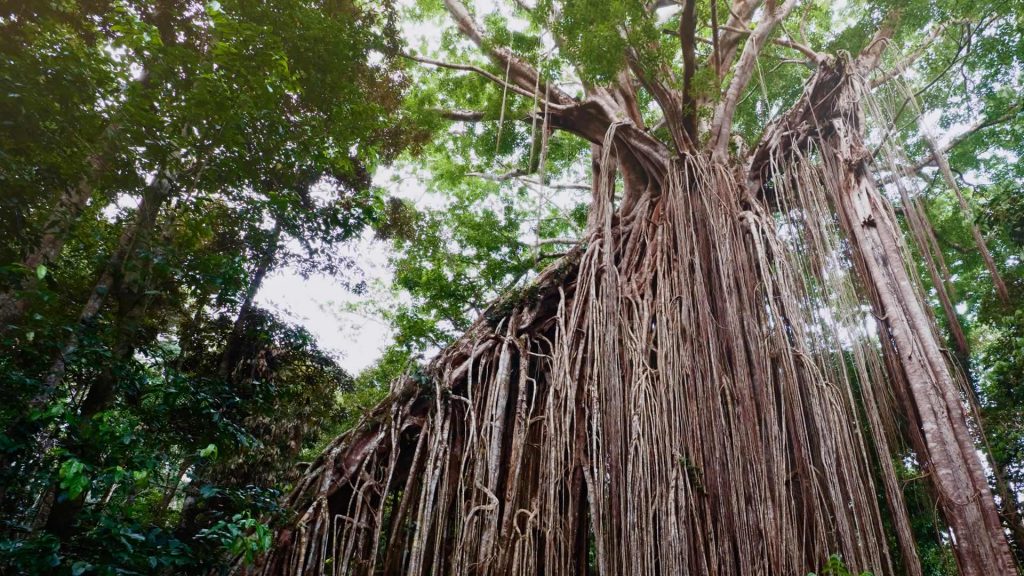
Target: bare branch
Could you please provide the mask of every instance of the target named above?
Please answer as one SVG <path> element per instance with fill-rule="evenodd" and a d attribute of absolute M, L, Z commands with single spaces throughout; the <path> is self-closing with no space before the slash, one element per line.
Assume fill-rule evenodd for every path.
<path fill-rule="evenodd" d="M 739 44 L 749 33 L 746 29 L 756 8 L 761 4 L 761 0 L 735 0 L 734 4 L 729 6 L 730 17 L 721 28 L 725 33 L 720 36 L 718 44 L 717 59 L 719 66 L 719 79 L 724 79 L 730 68 Z M 741 34 L 729 31 L 737 29 L 742 30 Z"/>
<path fill-rule="evenodd" d="M 532 94 L 535 86 L 539 85 L 539 91 L 550 94 L 552 99 L 551 107 L 568 106 L 576 103 L 575 99 L 558 87 L 553 86 L 549 88 L 546 82 L 540 79 L 537 70 L 515 55 L 507 48 L 487 45 L 484 41 L 483 32 L 474 20 L 465 5 L 460 0 L 445 0 L 445 5 L 460 31 L 498 64 L 509 69 L 510 82 L 522 90 Z"/>
<path fill-rule="evenodd" d="M 814 50 L 805 44 L 800 43 L 788 38 L 777 38 L 770 40 L 773 44 L 793 49 L 799 51 L 814 63 L 820 63 L 825 57 L 825 55 Z M 748 35 L 753 32 L 749 30 L 730 28 L 726 27 L 727 30 L 734 33 L 744 35 Z"/>
<path fill-rule="evenodd" d="M 590 191 L 592 187 L 587 184 L 583 184 L 568 182 L 542 182 L 540 178 L 533 178 L 529 177 L 532 172 L 522 169 L 517 169 L 505 173 L 497 174 L 474 172 L 467 173 L 467 176 L 473 177 L 495 182 L 506 182 L 514 180 L 533 186 L 543 186 L 550 189 Z"/>
<path fill-rule="evenodd" d="M 950 23 L 945 23 L 935 27 L 913 51 L 900 61 L 889 71 L 874 79 L 870 83 L 870 87 L 875 88 L 890 81 L 904 73 L 911 65 L 923 56 L 929 46 L 949 27 Z"/>
<path fill-rule="evenodd" d="M 941 152 L 937 143 L 929 134 L 925 133 L 924 137 L 934 160 L 938 165 L 948 187 L 955 193 L 964 216 L 970 226 L 973 238 L 985 265 L 989 272 L 1000 301 L 1007 307 L 1011 303 L 1006 284 L 1001 275 L 989 250 L 986 242 L 974 217 L 971 208 L 956 181 L 945 153 Z"/>
<path fill-rule="evenodd" d="M 820 62 L 825 56 L 805 45 L 790 39 L 780 38 L 772 40 L 772 43 L 781 46 L 793 49 L 799 52 L 815 63 Z"/>
<path fill-rule="evenodd" d="M 514 85 L 508 83 L 491 73 L 475 65 L 471 65 L 446 62 L 424 57 L 403 53 L 402 56 L 410 60 L 438 67 L 456 70 L 473 72 L 501 86 L 503 86 L 523 96 L 530 98 L 534 98 L 534 93 Z M 565 107 L 556 104 L 552 104 L 553 107 Z"/>
<path fill-rule="evenodd" d="M 522 0 L 515 0 L 514 2 L 518 8 L 524 12 L 528 13 L 532 13 L 535 7 L 529 5 Z"/>
<path fill-rule="evenodd" d="M 564 245 L 573 245 L 579 243 L 581 239 L 575 238 L 550 238 L 548 239 L 541 239 L 536 242 L 536 246 L 553 245 L 559 244 Z"/>
<path fill-rule="evenodd" d="M 677 91 L 672 89 L 645 70 L 640 62 L 639 56 L 634 49 L 630 48 L 627 51 L 627 61 L 630 69 L 648 92 L 652 95 L 663 113 L 663 120 L 674 142 L 678 148 L 683 149 L 690 147 L 692 142 L 684 126 L 681 113 L 683 109 L 681 97 Z"/>
<path fill-rule="evenodd" d="M 900 176 L 911 176 L 919 173 L 924 169 L 935 164 L 936 160 L 935 154 L 945 155 L 954 148 L 980 131 L 1009 121 L 1021 113 L 1024 101 L 1020 101 L 1010 106 L 1009 110 L 996 118 L 978 120 L 961 133 L 936 149 L 914 165 L 906 167 L 901 174 L 891 174 L 880 180 L 880 184 L 888 184 Z"/>
<path fill-rule="evenodd" d="M 895 30 L 896 21 L 899 16 L 894 13 L 890 13 L 879 27 L 872 39 L 861 51 L 857 59 L 861 73 L 866 74 L 878 66 L 885 49 L 888 45 Z"/>
<path fill-rule="evenodd" d="M 501 174 L 496 174 L 473 172 L 467 173 L 467 176 L 474 177 L 496 182 L 505 182 L 528 174 L 527 170 L 517 169 Z"/>

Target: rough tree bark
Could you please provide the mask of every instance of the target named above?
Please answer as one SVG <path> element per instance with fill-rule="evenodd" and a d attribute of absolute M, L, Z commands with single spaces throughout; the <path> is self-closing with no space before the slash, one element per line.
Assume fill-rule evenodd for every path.
<path fill-rule="evenodd" d="M 395 381 L 391 395 L 357 427 L 333 442 L 305 474 L 285 503 L 298 515 L 276 538 L 274 549 L 254 567 L 236 567 L 252 573 L 525 574 L 803 574 L 815 569 L 836 552 L 858 572 L 922 574 L 892 457 L 904 434 L 896 422 L 901 419 L 939 501 L 963 575 L 1010 574 L 1016 571 L 970 429 L 955 370 L 943 357 L 930 313 L 904 261 L 905 245 L 890 208 L 873 184 L 860 111 L 867 74 L 877 63 L 891 30 L 885 26 L 858 58 L 821 56 L 801 46 L 818 68 L 798 102 L 766 131 L 761 143 L 747 158 L 730 158 L 732 116 L 751 78 L 759 51 L 796 2 L 770 3 L 753 32 L 725 30 L 717 40 L 711 64 L 730 84 L 710 123 L 704 146 L 665 70 L 646 70 L 628 54 L 631 71 L 661 106 L 673 143 L 669 147 L 638 126 L 629 81 L 590 88 L 582 101 L 539 79 L 535 70 L 508 50 L 489 43 L 462 2 L 445 0 L 457 27 L 502 69 L 514 90 L 546 95 L 551 125 L 593 142 L 593 198 L 585 240 L 526 288 L 497 300 L 460 340 L 442 352 L 424 371 Z M 746 27 L 760 3 L 738 0 L 730 11 L 732 28 Z M 864 331 L 863 302 L 874 306 L 879 333 Z M 691 23 L 682 22 L 679 33 L 684 53 L 692 48 Z M 854 265 L 836 265 L 852 247 Z"/>
<path fill-rule="evenodd" d="M 928 310 L 906 267 L 898 228 L 887 205 L 873 184 L 867 159 L 870 153 L 861 140 L 862 120 L 858 103 L 865 89 L 857 84 L 858 72 L 855 62 L 849 90 L 842 96 L 837 117 L 831 122 L 835 132 L 825 148 L 835 150 L 835 162 L 840 168 L 838 206 L 844 228 L 854 247 L 861 272 L 871 287 L 871 298 L 881 323 L 887 352 L 898 356 L 909 401 L 908 413 L 914 415 L 924 443 L 915 448 L 924 458 L 946 520 L 955 535 L 959 567 L 963 575 L 1013 574 L 1015 563 L 1006 541 L 982 462 L 968 428 L 964 397 L 942 349 L 942 344 L 932 325 Z"/>

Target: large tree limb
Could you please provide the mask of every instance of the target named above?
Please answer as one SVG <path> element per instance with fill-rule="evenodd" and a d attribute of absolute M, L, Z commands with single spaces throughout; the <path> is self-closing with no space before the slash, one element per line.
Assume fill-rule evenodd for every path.
<path fill-rule="evenodd" d="M 522 91 L 534 97 L 545 94 L 549 109 L 549 125 L 572 133 L 598 144 L 602 143 L 608 127 L 614 122 L 623 120 L 625 113 L 622 108 L 621 99 L 617 99 L 605 88 L 594 90 L 585 101 L 579 101 L 568 94 L 558 86 L 552 85 L 542 79 L 536 69 L 506 48 L 489 44 L 485 40 L 483 33 L 464 4 L 458 0 L 445 0 L 445 6 L 461 33 L 474 43 L 495 63 L 508 70 L 508 82 L 516 87 L 517 92 Z M 630 138 L 634 149 L 649 156 L 649 162 L 662 163 L 668 160 L 668 150 L 662 143 L 630 121 L 628 128 L 619 131 L 621 136 Z"/>
<path fill-rule="evenodd" d="M 772 13 L 766 13 L 750 36 L 736 66 L 735 74 L 723 99 L 716 110 L 711 129 L 710 148 L 715 159 L 724 160 L 728 153 L 727 149 L 735 111 L 743 92 L 751 79 L 755 69 L 757 58 L 768 40 L 770 35 L 778 25 L 792 10 L 796 4 L 796 0 L 787 0 Z"/>
<path fill-rule="evenodd" d="M 691 148 L 693 143 L 684 127 L 682 111 L 683 107 L 680 94 L 646 71 L 641 64 L 639 56 L 634 49 L 628 49 L 627 54 L 627 62 L 631 70 L 643 86 L 652 96 L 663 112 L 663 121 L 669 132 L 675 145 L 680 149 Z"/>
<path fill-rule="evenodd" d="M 517 85 L 511 84 L 491 73 L 477 66 L 473 65 L 446 62 L 434 59 L 408 54 L 401 55 L 410 60 L 437 67 L 463 71 L 473 72 L 499 85 L 509 89 L 524 97 L 533 98 L 536 96 L 532 89 L 524 89 Z M 556 107 L 564 107 L 564 105 L 552 104 Z"/>
<path fill-rule="evenodd" d="M 857 67 L 862 74 L 866 74 L 878 67 L 885 49 L 890 42 L 895 29 L 896 21 L 897 16 L 889 15 L 881 24 L 872 39 L 861 51 L 857 58 Z"/>
<path fill-rule="evenodd" d="M 685 0 L 680 18 L 679 29 L 679 35 L 682 53 L 683 67 L 682 122 L 682 128 L 690 143 L 697 142 L 697 115 L 696 100 L 693 93 L 693 80 L 696 70 L 695 46 L 696 42 L 696 0 Z"/>
<path fill-rule="evenodd" d="M 853 65 L 858 73 L 865 74 L 876 67 L 894 31 L 893 19 L 888 17 L 869 43 L 852 63 L 842 58 L 828 58 L 818 61 L 818 71 L 809 80 L 798 102 L 792 106 L 788 112 L 767 128 L 758 145 L 750 156 L 747 173 L 750 193 L 755 196 L 760 194 L 763 183 L 770 179 L 770 164 L 772 157 L 786 153 L 790 150 L 802 148 L 809 138 L 817 136 L 823 121 L 827 120 L 835 111 L 838 103 L 836 99 L 841 95 L 844 83 L 848 82 L 849 73 L 847 66 Z"/>
<path fill-rule="evenodd" d="M 755 10 L 762 2 L 758 0 L 735 0 L 729 11 L 730 15 L 722 29 L 724 33 L 720 35 L 716 55 L 711 56 L 718 62 L 719 80 L 724 79 L 730 68 L 740 43 L 750 32 L 736 33 L 729 30 L 746 29 Z"/>

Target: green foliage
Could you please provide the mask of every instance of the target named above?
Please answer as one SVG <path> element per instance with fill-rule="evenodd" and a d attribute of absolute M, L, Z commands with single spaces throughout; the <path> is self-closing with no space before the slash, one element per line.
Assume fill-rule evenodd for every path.
<path fill-rule="evenodd" d="M 62 463 L 59 472 L 60 484 L 60 488 L 66 492 L 68 498 L 75 499 L 87 489 L 90 483 L 90 479 L 86 472 L 86 465 L 82 462 L 74 458 L 72 458 Z"/>
<path fill-rule="evenodd" d="M 340 399 L 353 390 L 353 379 L 301 329 L 287 324 L 252 303 L 264 277 L 278 267 L 335 275 L 343 285 L 359 285 L 351 261 L 338 255 L 338 247 L 386 217 L 382 192 L 370 186 L 370 174 L 421 137 L 401 108 L 407 78 L 398 62 L 397 14 L 391 3 L 217 0 L 213 2 L 118 0 L 111 2 L 16 2 L 0 9 L 0 230 L 0 303 L 19 307 L 0 327 L 0 424 L 0 572 L 84 574 L 147 573 L 207 573 L 235 554 L 250 559 L 268 548 L 279 496 L 296 476 L 300 455 L 319 446 L 347 412 Z"/>
<path fill-rule="evenodd" d="M 229 521 L 221 520 L 210 527 L 202 529 L 197 533 L 196 538 L 215 542 L 233 555 L 243 558 L 246 563 L 252 563 L 258 554 L 268 551 L 272 543 L 272 533 L 269 526 L 245 514 L 235 514 Z"/>
<path fill-rule="evenodd" d="M 850 571 L 840 556 L 836 555 L 831 555 L 823 567 L 818 573 L 809 573 L 808 576 L 871 576 L 871 573 L 866 571 L 856 574 Z"/>

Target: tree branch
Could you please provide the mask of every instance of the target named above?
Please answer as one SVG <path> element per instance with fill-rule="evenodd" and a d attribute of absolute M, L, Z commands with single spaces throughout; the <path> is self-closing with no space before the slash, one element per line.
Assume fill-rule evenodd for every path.
<path fill-rule="evenodd" d="M 536 246 L 553 245 L 559 244 L 564 245 L 574 245 L 580 242 L 580 239 L 576 238 L 550 238 L 548 239 L 541 239 L 536 242 Z"/>
<path fill-rule="evenodd" d="M 827 56 L 816 51 L 804 44 L 795 41 L 789 38 L 775 38 L 770 41 L 776 45 L 793 49 L 799 51 L 814 63 L 819 63 Z M 750 30 L 727 28 L 726 29 L 737 34 L 748 35 L 752 33 Z"/>
<path fill-rule="evenodd" d="M 790 39 L 782 38 L 772 39 L 772 43 L 781 46 L 793 49 L 801 53 L 814 63 L 819 63 L 826 57 L 821 53 L 817 52 L 809 47 Z"/>
<path fill-rule="evenodd" d="M 717 0 L 711 0 L 710 9 L 711 13 L 712 45 L 712 50 L 711 57 L 713 61 L 713 66 L 717 77 L 721 77 L 721 66 L 719 50 L 719 30 L 717 14 Z"/>
<path fill-rule="evenodd" d="M 691 147 L 693 142 L 690 138 L 684 126 L 682 115 L 683 108 L 680 94 L 666 85 L 657 78 L 653 77 L 644 70 L 639 57 L 634 49 L 630 48 L 627 51 L 627 62 L 631 70 L 643 86 L 652 96 L 663 112 L 663 120 L 677 148 L 684 149 Z"/>
<path fill-rule="evenodd" d="M 961 133 L 944 144 L 915 164 L 904 168 L 902 175 L 891 174 L 879 181 L 882 185 L 890 183 L 899 176 L 909 176 L 920 173 L 923 169 L 936 164 L 935 154 L 945 155 L 951 150 L 980 131 L 1009 121 L 1020 114 L 1024 105 L 1024 101 L 1019 101 L 1009 107 L 1008 111 L 996 118 L 978 120 Z"/>
<path fill-rule="evenodd" d="M 872 39 L 861 51 L 857 58 L 857 64 L 862 74 L 867 74 L 878 66 L 885 49 L 888 45 L 895 30 L 895 27 L 898 16 L 896 13 L 890 13 L 881 24 Z"/>
<path fill-rule="evenodd" d="M 550 94 L 552 101 L 548 104 L 553 107 L 564 106 L 570 106 L 576 103 L 575 99 L 561 89 L 555 86 L 549 87 L 547 82 L 540 79 L 539 74 L 533 67 L 513 54 L 509 49 L 503 47 L 488 45 L 484 40 L 483 32 L 474 20 L 465 5 L 460 0 L 445 0 L 446 9 L 452 17 L 460 31 L 494 61 L 504 68 L 509 68 L 509 80 L 520 89 L 532 95 L 536 86 L 541 93 Z"/>
<path fill-rule="evenodd" d="M 723 161 L 728 153 L 728 143 L 736 107 L 743 92 L 753 75 L 757 58 L 774 29 L 792 10 L 796 4 L 796 0 L 787 0 L 773 13 L 766 13 L 750 36 L 737 64 L 735 74 L 725 96 L 718 106 L 712 124 L 710 145 L 713 157 Z"/>
<path fill-rule="evenodd" d="M 580 184 L 569 182 L 543 182 L 538 178 L 529 178 L 531 172 L 523 169 L 517 169 L 505 173 L 497 174 L 474 172 L 467 173 L 466 176 L 473 177 L 495 182 L 506 182 L 512 180 L 517 180 L 525 184 L 535 186 L 543 186 L 550 189 L 558 189 L 571 190 L 590 191 L 592 186 L 585 184 Z"/>
<path fill-rule="evenodd" d="M 722 29 L 725 33 L 720 36 L 717 52 L 717 61 L 719 65 L 719 80 L 724 79 L 730 68 L 740 41 L 750 33 L 745 29 L 756 8 L 762 3 L 758 0 L 735 0 L 734 4 L 730 5 L 729 10 L 730 15 Z M 736 29 L 743 29 L 742 33 L 730 32 Z"/>
<path fill-rule="evenodd" d="M 466 174 L 468 176 L 496 182 L 505 182 L 519 177 L 526 176 L 529 172 L 522 169 L 518 169 L 500 174 L 495 174 L 475 172 L 471 172 Z"/>
<path fill-rule="evenodd" d="M 445 119 L 454 121 L 469 122 L 477 122 L 482 121 L 486 115 L 483 111 L 460 110 L 432 109 L 438 114 Z"/>
<path fill-rule="evenodd" d="M 517 88 L 517 93 L 527 92 L 531 96 L 542 93 L 548 95 L 549 126 L 565 130 L 584 138 L 593 143 L 602 144 L 610 123 L 621 120 L 623 115 L 619 104 L 606 88 L 597 88 L 583 101 L 578 101 L 559 87 L 550 85 L 542 80 L 537 70 L 505 48 L 486 43 L 482 31 L 474 20 L 465 5 L 459 0 L 445 0 L 445 6 L 460 31 L 494 62 L 509 71 L 508 81 Z M 664 144 L 638 127 L 632 121 L 618 129 L 617 135 L 623 139 L 628 139 L 630 148 L 643 157 L 645 161 L 660 164 L 667 161 L 669 153 Z"/>
<path fill-rule="evenodd" d="M 499 85 L 509 89 L 524 97 L 533 98 L 535 95 L 532 90 L 523 89 L 518 86 L 507 83 L 503 80 L 495 75 L 475 65 L 452 63 L 442 61 L 429 58 L 402 53 L 402 56 L 410 60 L 437 67 L 463 71 L 473 72 Z M 565 105 L 551 104 L 552 107 L 564 109 Z"/>
<path fill-rule="evenodd" d="M 875 88 L 890 81 L 904 73 L 911 65 L 923 56 L 927 48 L 948 28 L 951 23 L 943 23 L 932 30 L 917 48 L 900 61 L 890 70 L 877 77 L 870 82 L 870 87 Z"/>

